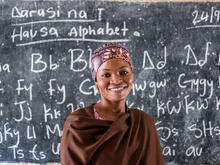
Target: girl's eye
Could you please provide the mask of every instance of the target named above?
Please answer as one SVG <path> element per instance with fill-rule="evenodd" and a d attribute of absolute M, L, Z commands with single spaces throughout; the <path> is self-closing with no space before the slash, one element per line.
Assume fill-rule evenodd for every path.
<path fill-rule="evenodd" d="M 129 73 L 126 71 L 122 71 L 121 70 L 120 75 L 127 75 Z"/>
<path fill-rule="evenodd" d="M 106 73 L 101 76 L 103 77 L 110 77 L 110 74 L 108 73 Z"/>

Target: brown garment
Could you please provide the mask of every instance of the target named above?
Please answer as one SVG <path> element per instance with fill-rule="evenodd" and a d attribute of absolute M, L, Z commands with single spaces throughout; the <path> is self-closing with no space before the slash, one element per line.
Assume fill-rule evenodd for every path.
<path fill-rule="evenodd" d="M 88 107 L 80 109 L 72 113 L 67 119 L 64 125 L 61 143 L 61 165 L 164 165 L 164 162 L 157 132 L 152 118 L 143 111 L 131 108 L 126 108 L 126 113 L 122 115 L 115 121 L 101 120 L 95 119 L 93 111 L 93 105 L 88 106 Z"/>

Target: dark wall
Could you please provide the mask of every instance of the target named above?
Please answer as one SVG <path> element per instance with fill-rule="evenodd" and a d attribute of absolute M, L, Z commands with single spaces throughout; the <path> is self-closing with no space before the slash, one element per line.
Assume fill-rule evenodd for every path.
<path fill-rule="evenodd" d="M 60 1 L 42 2 L 10 1 L 0 1 L 0 162 L 34 162 L 38 163 L 53 162 L 60 162 L 59 150 L 63 124 L 67 116 L 74 110 L 98 101 L 99 97 L 95 92 L 94 83 L 91 77 L 89 60 L 93 50 L 106 42 L 115 42 L 125 45 L 130 50 L 134 65 L 134 75 L 135 79 L 133 88 L 127 100 L 128 106 L 142 109 L 153 117 L 159 133 L 165 161 L 169 164 L 220 164 L 220 45 L 220 3 L 141 3 L 115 2 L 88 2 L 80 1 L 74 2 Z"/>

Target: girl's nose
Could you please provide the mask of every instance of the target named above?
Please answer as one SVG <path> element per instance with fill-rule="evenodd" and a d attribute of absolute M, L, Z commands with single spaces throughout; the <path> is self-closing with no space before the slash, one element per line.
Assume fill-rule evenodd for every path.
<path fill-rule="evenodd" d="M 122 81 L 122 79 L 120 75 L 112 75 L 111 78 L 111 83 L 118 84 L 120 84 Z"/>

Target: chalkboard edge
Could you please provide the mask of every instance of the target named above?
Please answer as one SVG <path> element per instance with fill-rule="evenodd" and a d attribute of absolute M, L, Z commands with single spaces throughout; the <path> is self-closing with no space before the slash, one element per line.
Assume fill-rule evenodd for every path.
<path fill-rule="evenodd" d="M 95 2 L 95 1 L 99 2 L 97 1 L 104 2 L 138 2 L 136 3 L 145 2 L 151 2 L 155 3 L 160 2 L 220 2 L 220 0 L 85 0 L 88 1 Z M 64 1 L 73 2 L 86 1 L 84 0 L 20 0 L 23 1 L 32 2 L 30 1 L 38 2 L 42 2 L 42 1 L 46 2 L 49 1 L 47 2 L 52 1 L 57 1 L 61 2 Z"/>

